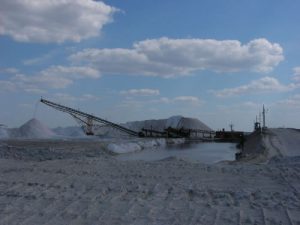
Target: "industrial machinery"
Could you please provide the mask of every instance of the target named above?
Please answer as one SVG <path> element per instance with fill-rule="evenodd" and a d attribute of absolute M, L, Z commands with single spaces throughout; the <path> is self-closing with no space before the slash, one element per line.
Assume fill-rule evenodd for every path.
<path fill-rule="evenodd" d="M 211 131 L 193 129 L 175 128 L 169 127 L 164 129 L 164 131 L 158 131 L 151 129 L 147 129 L 143 128 L 138 132 L 127 128 L 118 124 L 109 121 L 81 111 L 56 103 L 50 101 L 42 98 L 39 101 L 59 111 L 67 113 L 77 120 L 87 135 L 94 135 L 94 130 L 93 128 L 101 126 L 106 126 L 114 128 L 129 135 L 137 137 L 149 137 L 172 138 L 186 138 L 198 140 L 212 140 L 214 136 L 215 132 Z"/>
<path fill-rule="evenodd" d="M 143 137 L 145 135 L 141 132 L 138 132 L 134 131 L 115 123 L 106 120 L 87 113 L 68 107 L 50 101 L 45 99 L 41 98 L 41 102 L 59 111 L 61 111 L 69 114 L 74 118 L 81 124 L 84 129 L 85 133 L 88 135 L 94 135 L 93 128 L 95 126 L 98 124 L 109 126 L 130 135 L 139 137 Z"/>

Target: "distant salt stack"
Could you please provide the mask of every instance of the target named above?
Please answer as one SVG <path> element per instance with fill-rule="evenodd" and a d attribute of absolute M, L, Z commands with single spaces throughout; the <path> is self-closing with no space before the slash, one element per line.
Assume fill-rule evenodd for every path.
<path fill-rule="evenodd" d="M 31 119 L 20 127 L 21 128 L 11 129 L 10 136 L 12 138 L 51 138 L 57 135 L 45 125 L 40 122 L 39 120 L 35 119 Z"/>
<path fill-rule="evenodd" d="M 138 121 L 128 122 L 124 124 L 124 126 L 130 129 L 138 132 L 142 130 L 143 128 L 147 129 L 151 129 L 159 131 L 163 131 L 166 127 L 165 126 L 167 120 L 165 119 L 159 119 L 155 120 L 150 120 Z"/>
<path fill-rule="evenodd" d="M 171 116 L 166 122 L 166 127 L 171 127 L 177 129 L 182 129 L 180 128 L 189 129 L 195 129 L 208 131 L 212 131 L 212 129 L 210 128 L 205 124 L 199 120 L 195 118 L 191 118 L 180 116 Z"/>
<path fill-rule="evenodd" d="M 180 128 L 189 129 L 196 129 L 209 131 L 213 130 L 210 128 L 205 124 L 199 120 L 195 118 L 191 118 L 180 116 L 173 116 L 167 119 L 151 120 L 127 122 L 124 126 L 130 129 L 137 131 L 141 131 L 142 128 L 151 129 L 159 131 L 165 131 L 163 130 L 169 127 L 176 129 L 182 129 Z"/>
<path fill-rule="evenodd" d="M 4 139 L 9 137 L 9 135 L 7 131 L 7 128 L 0 126 L 0 139 Z"/>
<path fill-rule="evenodd" d="M 189 129 L 196 129 L 201 130 L 212 131 L 212 129 L 210 128 L 205 124 L 199 120 L 194 118 L 190 118 L 181 116 L 172 116 L 171 118 L 165 119 L 150 120 L 138 121 L 128 122 L 124 124 L 120 124 L 123 126 L 127 128 L 135 131 L 138 132 L 142 130 L 142 128 L 148 129 L 152 129 L 158 131 L 164 131 L 166 128 L 171 127 L 177 129 L 182 129 L 180 128 Z M 111 136 L 114 137 L 118 137 L 124 135 L 128 135 L 110 127 L 104 127 L 100 129 L 99 129 L 97 133 L 101 135 Z"/>

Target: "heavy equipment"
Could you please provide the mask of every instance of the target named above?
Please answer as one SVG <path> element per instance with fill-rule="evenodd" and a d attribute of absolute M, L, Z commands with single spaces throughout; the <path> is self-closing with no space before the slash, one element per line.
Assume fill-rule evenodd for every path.
<path fill-rule="evenodd" d="M 141 137 L 145 136 L 143 132 L 137 132 L 127 128 L 120 125 L 90 114 L 69 107 L 56 103 L 50 101 L 42 98 L 39 101 L 59 111 L 61 111 L 67 113 L 77 120 L 81 125 L 87 135 L 94 135 L 94 131 L 93 130 L 94 126 L 100 125 L 109 126 L 132 136 Z"/>
<path fill-rule="evenodd" d="M 183 127 L 178 127 L 174 128 L 170 127 L 165 128 L 163 131 L 159 131 L 151 129 L 142 128 L 140 131 L 135 131 L 120 125 L 85 112 L 75 109 L 41 98 L 40 101 L 41 102 L 59 111 L 67 113 L 73 117 L 80 124 L 84 131 L 88 135 L 94 135 L 94 131 L 95 127 L 103 126 L 107 126 L 118 130 L 131 136 L 139 137 L 164 138 L 185 138 L 197 140 L 212 140 L 215 133 L 214 131 L 201 130 L 197 129 L 186 129 Z"/>

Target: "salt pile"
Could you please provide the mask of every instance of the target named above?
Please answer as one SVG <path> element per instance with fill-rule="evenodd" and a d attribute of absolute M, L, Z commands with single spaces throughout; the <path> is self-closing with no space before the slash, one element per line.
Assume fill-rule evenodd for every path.
<path fill-rule="evenodd" d="M 59 137 L 64 138 L 83 138 L 87 137 L 83 131 L 81 127 L 59 127 L 52 130 L 38 120 L 36 119 L 31 119 L 19 128 L 9 129 L 4 127 L 0 127 L 0 138 L 4 139 L 5 138 L 55 138 Z M 181 116 L 173 116 L 167 119 L 148 120 L 128 122 L 121 125 L 129 129 L 139 132 L 144 128 L 159 131 L 164 131 L 166 128 L 171 127 L 177 129 L 197 129 L 211 131 L 211 128 L 210 128 L 198 119 L 185 117 Z M 119 138 L 128 136 L 129 135 L 111 127 L 106 126 L 97 128 L 94 130 L 96 135 L 106 137 L 117 137 Z"/>
<path fill-rule="evenodd" d="M 4 139 L 9 137 L 7 130 L 7 128 L 0 126 L 0 139 Z"/>
<path fill-rule="evenodd" d="M 191 118 L 180 116 L 173 116 L 166 120 L 166 122 L 165 127 L 169 127 L 177 129 L 182 129 L 180 128 L 187 129 L 196 129 L 201 130 L 212 131 L 212 129 L 210 128 L 205 124 L 199 120 L 195 118 Z"/>
<path fill-rule="evenodd" d="M 129 129 L 133 130 L 137 132 L 141 131 L 143 128 L 146 129 L 150 129 L 158 131 L 165 131 L 163 130 L 169 127 L 177 129 L 196 129 L 201 130 L 212 131 L 212 129 L 210 128 L 205 124 L 199 120 L 195 118 L 191 118 L 180 116 L 173 116 L 167 119 L 150 120 L 138 121 L 128 122 L 124 124 L 120 124 L 123 126 Z M 99 129 L 98 129 L 96 133 L 100 135 L 115 137 L 121 136 L 125 134 L 117 130 L 109 127 L 104 127 Z"/>
<path fill-rule="evenodd" d="M 199 120 L 195 118 L 191 118 L 180 116 L 173 116 L 167 119 L 151 120 L 127 122 L 124 126 L 130 129 L 137 131 L 141 131 L 142 128 L 149 129 L 151 129 L 159 131 L 165 131 L 163 130 L 169 127 L 177 129 L 182 129 L 180 128 L 187 129 L 197 129 L 210 131 L 213 130 Z"/>
<path fill-rule="evenodd" d="M 38 120 L 34 118 L 24 124 L 20 127 L 19 128 L 11 129 L 9 133 L 10 133 L 10 138 L 51 138 L 56 136 L 56 134 L 50 129 L 45 125 Z"/>
<path fill-rule="evenodd" d="M 163 131 L 166 127 L 165 128 L 166 120 L 167 119 L 160 119 L 156 120 L 150 120 L 138 121 L 128 122 L 123 125 L 129 129 L 134 130 L 138 132 L 142 130 L 143 128 L 146 129 L 151 129 L 159 131 Z"/>

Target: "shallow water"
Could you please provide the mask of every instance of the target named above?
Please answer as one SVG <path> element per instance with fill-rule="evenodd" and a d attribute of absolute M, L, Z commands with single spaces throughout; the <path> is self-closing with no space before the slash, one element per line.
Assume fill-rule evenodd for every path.
<path fill-rule="evenodd" d="M 139 152 L 123 154 L 116 156 L 120 160 L 140 160 L 151 161 L 162 160 L 170 157 L 174 157 L 187 160 L 194 161 L 198 161 L 204 163 L 210 164 L 225 160 L 235 160 L 235 154 L 237 151 L 235 143 L 217 143 L 211 142 L 207 143 L 199 142 L 193 143 L 187 143 L 180 145 L 176 145 L 170 146 L 163 148 L 147 149 Z"/>

